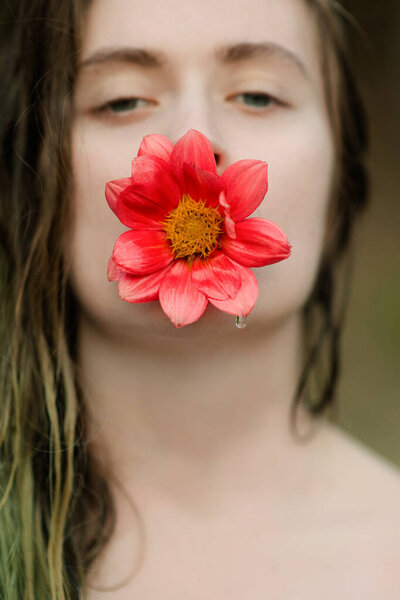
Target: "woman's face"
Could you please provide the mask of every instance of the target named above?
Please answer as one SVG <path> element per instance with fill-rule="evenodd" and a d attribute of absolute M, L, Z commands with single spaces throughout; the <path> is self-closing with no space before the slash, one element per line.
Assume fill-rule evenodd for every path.
<path fill-rule="evenodd" d="M 300 310 L 312 287 L 325 235 L 325 225 L 334 169 L 334 148 L 324 98 L 323 78 L 320 70 L 317 34 L 312 16 L 303 0 L 148 0 L 141 2 L 130 0 L 94 0 L 88 13 L 81 56 L 82 65 L 76 85 L 72 148 L 73 158 L 75 219 L 71 239 L 73 285 L 84 312 L 102 328 L 112 333 L 147 339 L 173 336 L 196 337 L 235 334 L 234 317 L 209 306 L 199 322 L 177 330 L 162 311 L 158 302 L 130 304 L 119 299 L 116 283 L 109 283 L 105 273 L 115 240 L 126 229 L 108 207 L 103 193 L 107 181 L 129 176 L 131 163 L 144 136 L 153 133 L 163 134 L 174 143 L 191 127 L 204 133 L 213 143 L 220 175 L 230 163 L 246 157 L 269 162 L 269 192 L 253 216 L 267 218 L 279 224 L 292 244 L 292 257 L 275 265 L 254 269 L 259 285 L 259 298 L 249 318 L 249 327 L 263 329 L 288 318 Z"/>

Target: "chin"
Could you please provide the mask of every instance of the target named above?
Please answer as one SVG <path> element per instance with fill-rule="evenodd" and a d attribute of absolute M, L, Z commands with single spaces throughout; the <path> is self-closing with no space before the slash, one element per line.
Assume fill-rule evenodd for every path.
<path fill-rule="evenodd" d="M 107 284 L 98 295 L 89 294 L 88 288 L 74 288 L 81 308 L 81 324 L 94 330 L 97 336 L 105 337 L 120 345 L 135 346 L 153 351 L 158 350 L 162 352 L 175 351 L 204 351 L 228 344 L 235 345 L 247 341 L 265 340 L 272 331 L 286 322 L 299 308 L 298 303 L 294 304 L 290 286 L 272 286 L 262 279 L 259 283 L 259 296 L 255 306 L 247 318 L 246 328 L 240 329 L 235 325 L 235 316 L 219 310 L 210 303 L 198 321 L 180 328 L 175 327 L 162 309 L 158 301 L 142 303 L 129 303 L 120 299 L 115 285 Z M 283 292 L 282 287 L 286 288 L 287 294 Z"/>
<path fill-rule="evenodd" d="M 214 341 L 219 342 L 223 339 L 242 334 L 235 324 L 235 316 L 221 311 L 209 303 L 201 318 L 195 322 L 179 328 L 174 325 L 162 310 L 158 301 L 143 303 L 127 303 L 119 300 L 119 305 L 114 313 L 115 317 L 111 323 L 108 318 L 106 323 L 103 319 L 103 328 L 107 329 L 127 342 L 130 340 L 145 346 L 152 347 L 166 343 L 173 343 L 176 349 L 186 342 L 199 342 L 204 339 L 208 344 Z"/>

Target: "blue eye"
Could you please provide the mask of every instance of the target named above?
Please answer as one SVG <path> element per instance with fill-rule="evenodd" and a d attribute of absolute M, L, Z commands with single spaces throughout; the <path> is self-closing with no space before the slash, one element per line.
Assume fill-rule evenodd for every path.
<path fill-rule="evenodd" d="M 128 98 L 120 98 L 106 103 L 94 110 L 96 112 L 103 113 L 122 114 L 131 112 L 135 112 L 138 108 L 142 108 L 151 104 L 152 102 L 143 98 L 133 97 Z M 236 95 L 232 98 L 236 99 L 241 98 L 246 106 L 258 109 L 262 109 L 267 108 L 271 105 L 275 104 L 279 104 L 279 101 L 270 95 L 262 92 L 245 92 Z"/>
<path fill-rule="evenodd" d="M 238 94 L 234 98 L 243 98 L 245 104 L 257 108 L 265 108 L 272 104 L 279 103 L 276 99 L 269 95 L 264 93 L 250 92 Z"/>
<path fill-rule="evenodd" d="M 98 108 L 97 111 L 98 112 L 125 113 L 135 110 L 142 107 L 139 103 L 144 103 L 145 106 L 151 102 L 141 98 L 132 97 L 130 98 L 123 98 L 111 101 Z"/>

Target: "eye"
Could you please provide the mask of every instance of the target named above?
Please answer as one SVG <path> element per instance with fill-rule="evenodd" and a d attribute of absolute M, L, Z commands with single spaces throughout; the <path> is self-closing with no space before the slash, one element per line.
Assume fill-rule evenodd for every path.
<path fill-rule="evenodd" d="M 132 112 L 139 108 L 142 108 L 152 103 L 151 101 L 141 98 L 133 97 L 128 98 L 121 98 L 108 102 L 94 110 L 95 112 L 102 113 L 112 113 L 116 114 Z"/>
<path fill-rule="evenodd" d="M 274 104 L 281 104 L 278 100 L 272 96 L 268 94 L 260 92 L 246 92 L 244 93 L 237 94 L 231 98 L 234 99 L 242 99 L 242 103 L 248 106 L 261 109 L 266 108 Z"/>

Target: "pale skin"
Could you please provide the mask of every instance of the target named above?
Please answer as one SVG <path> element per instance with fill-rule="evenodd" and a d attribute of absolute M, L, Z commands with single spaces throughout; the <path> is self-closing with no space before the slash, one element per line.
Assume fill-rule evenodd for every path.
<path fill-rule="evenodd" d="M 72 282 L 81 306 L 79 346 L 80 368 L 90 414 L 90 444 L 109 473 L 116 499 L 118 528 L 90 574 L 89 599 L 175 599 L 219 598 L 264 600 L 329 599 L 399 600 L 400 580 L 395 571 L 400 551 L 399 476 L 394 467 L 325 421 L 308 444 L 298 444 L 289 433 L 288 416 L 301 365 L 300 311 L 312 287 L 324 239 L 334 164 L 334 149 L 318 58 L 317 35 L 312 17 L 301 0 L 213 0 L 171 1 L 93 0 L 84 31 L 81 70 L 75 93 L 76 111 L 73 129 L 74 206 L 76 216 L 71 235 Z M 144 135 L 158 132 L 175 142 L 190 128 L 198 129 L 212 141 L 220 175 L 230 163 L 246 157 L 269 162 L 270 188 L 254 216 L 271 219 L 282 227 L 294 249 L 290 259 L 255 271 L 261 292 L 244 330 L 235 329 L 233 317 L 210 306 L 198 322 L 177 330 L 156 303 L 130 304 L 120 300 L 116 284 L 107 282 L 106 267 L 115 240 L 125 229 L 104 202 L 105 182 L 128 176 L 131 162 Z M 235 61 L 222 61 L 218 48 L 243 44 L 264 44 L 264 49 Z M 133 576 L 139 545 L 138 523 L 118 483 L 137 506 L 145 527 L 146 543 L 144 559 Z M 166 64 L 159 66 L 138 65 L 133 59 L 132 47 L 163 54 Z M 107 594 L 95 588 L 115 585 L 127 578 L 125 586 Z M 105 55 L 122 47 L 131 51 L 113 59 Z M 301 412 L 300 421 L 306 430 L 311 421 Z M 140 99 L 117 104 L 119 99 Z M 102 111 L 94 110 L 114 101 Z"/>

